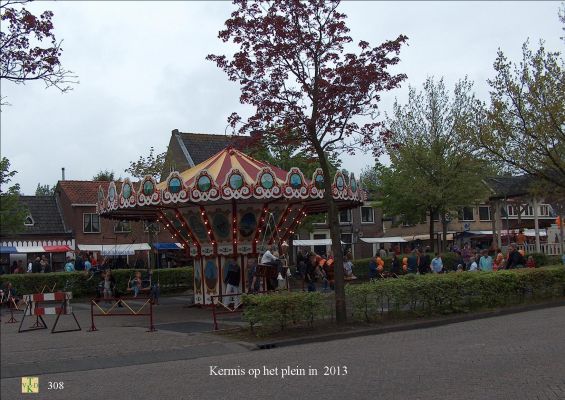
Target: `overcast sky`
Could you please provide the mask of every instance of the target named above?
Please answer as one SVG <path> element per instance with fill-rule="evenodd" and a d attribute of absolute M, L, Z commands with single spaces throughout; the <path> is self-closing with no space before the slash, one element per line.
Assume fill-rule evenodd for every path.
<path fill-rule="evenodd" d="M 230 52 L 229 48 L 216 37 L 233 8 L 231 2 L 36 2 L 27 7 L 36 14 L 46 9 L 53 10 L 56 37 L 64 40 L 62 61 L 65 67 L 79 74 L 80 83 L 70 93 L 62 94 L 53 88 L 46 90 L 40 82 L 17 86 L 2 81 L 2 94 L 12 104 L 1 113 L 1 154 L 10 159 L 24 194 L 33 194 L 38 183 L 53 185 L 61 177 L 61 167 L 66 167 L 66 179 L 90 179 L 101 169 L 113 170 L 117 176 L 126 176 L 124 169 L 152 146 L 158 151 L 165 151 L 172 130 L 224 134 L 227 116 L 233 111 L 246 112 L 239 102 L 239 87 L 228 80 L 223 72 L 205 58 L 206 54 Z M 382 111 L 390 111 L 394 97 L 405 102 L 408 84 L 419 87 L 428 75 L 443 76 L 450 88 L 457 79 L 467 75 L 475 84 L 476 93 L 485 100 L 488 94 L 486 79 L 493 76 L 492 65 L 500 46 L 511 60 L 520 60 L 522 42 L 529 38 L 535 44 L 543 37 L 549 49 L 563 51 L 562 33 L 557 14 L 561 2 L 348 2 L 341 5 L 354 41 L 366 40 L 375 45 L 404 33 L 409 37 L 409 46 L 403 48 L 398 69 L 409 76 L 403 87 L 384 96 L 381 106 Z M 344 158 L 342 166 L 358 174 L 365 166 L 374 162 L 370 155 Z"/>

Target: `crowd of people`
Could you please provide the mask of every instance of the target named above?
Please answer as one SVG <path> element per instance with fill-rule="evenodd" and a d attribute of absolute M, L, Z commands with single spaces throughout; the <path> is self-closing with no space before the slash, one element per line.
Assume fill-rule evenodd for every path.
<path fill-rule="evenodd" d="M 514 243 L 508 246 L 505 254 L 500 249 L 473 249 L 467 242 L 461 249 L 454 248 L 455 260 L 452 264 L 445 263 L 440 252 L 432 253 L 429 248 L 416 248 L 409 251 L 407 255 L 401 258 L 396 251 L 392 252 L 389 271 L 384 274 L 384 260 L 388 253 L 383 248 L 369 261 L 369 277 L 372 279 L 389 275 L 396 276 L 409 273 L 417 274 L 474 271 L 496 271 L 504 269 L 529 268 L 536 268 L 536 261 L 531 255 L 527 257 L 524 252 Z"/>
<path fill-rule="evenodd" d="M 334 289 L 335 277 L 335 260 L 331 251 L 326 258 L 313 252 L 299 250 L 297 256 L 297 274 L 303 281 L 305 290 L 310 291 L 316 291 L 316 282 L 322 282 L 322 290 L 326 291 Z M 353 257 L 351 251 L 347 250 L 345 253 L 343 265 L 344 277 L 345 280 L 354 280 L 358 278 L 353 273 Z"/>

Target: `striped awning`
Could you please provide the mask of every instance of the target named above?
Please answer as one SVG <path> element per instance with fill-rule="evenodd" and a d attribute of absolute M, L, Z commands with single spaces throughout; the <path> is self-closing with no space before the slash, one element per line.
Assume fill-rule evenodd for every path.
<path fill-rule="evenodd" d="M 78 244 L 79 250 L 86 251 L 96 251 L 101 253 L 101 255 L 106 256 L 135 255 L 135 251 L 151 250 L 149 244 L 145 243 L 135 243 L 131 244 L 123 244 L 107 245 L 97 244 L 93 245 L 85 244 Z"/>
<path fill-rule="evenodd" d="M 0 246 L 0 253 L 51 253 L 68 252 L 73 250 L 69 246 L 65 245 L 55 245 L 50 246 L 44 245 L 46 246 Z"/>

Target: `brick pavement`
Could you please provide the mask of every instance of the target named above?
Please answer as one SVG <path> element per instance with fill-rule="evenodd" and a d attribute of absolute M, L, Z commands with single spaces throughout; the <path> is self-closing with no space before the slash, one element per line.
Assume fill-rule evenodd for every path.
<path fill-rule="evenodd" d="M 262 399 L 399 399 L 502 400 L 565 399 L 565 307 L 556 307 L 430 328 L 278 348 L 270 350 L 229 352 L 190 359 L 184 359 L 93 370 L 90 374 L 75 372 L 48 374 L 41 377 L 44 384 L 41 399 L 98 399 L 102 398 L 139 399 L 231 399 L 240 397 Z M 347 376 L 330 377 L 318 376 L 295 377 L 282 381 L 280 377 L 210 376 L 209 365 L 218 365 L 223 368 L 250 368 L 294 366 L 323 368 L 324 365 L 347 365 L 349 372 Z M 12 399 L 18 398 L 19 378 L 2 379 L 2 395 Z M 46 380 L 65 381 L 65 390 L 57 392 L 45 391 Z M 85 390 L 94 380 L 97 384 L 95 390 Z M 31 399 L 31 394 L 22 398 Z"/>

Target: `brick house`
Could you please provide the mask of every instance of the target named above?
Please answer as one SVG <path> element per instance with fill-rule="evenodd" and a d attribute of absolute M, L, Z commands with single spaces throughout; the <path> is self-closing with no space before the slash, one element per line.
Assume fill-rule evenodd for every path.
<path fill-rule="evenodd" d="M 92 253 L 99 262 L 106 256 L 111 257 L 118 266 L 128 265 L 133 266 L 138 262 L 147 265 L 150 260 L 149 256 L 152 246 L 156 251 L 160 266 L 168 265 L 169 258 L 185 261 L 181 249 L 176 246 L 169 233 L 159 227 L 157 223 L 151 223 L 144 221 L 116 221 L 102 218 L 97 214 L 96 207 L 98 189 L 101 184 L 106 192 L 110 182 L 100 181 L 85 181 L 65 180 L 59 181 L 55 189 L 55 195 L 61 208 L 64 219 L 76 242 L 76 250 Z"/>
<path fill-rule="evenodd" d="M 167 169 L 161 174 L 161 180 L 165 180 L 171 169 L 181 172 L 202 162 L 229 146 L 233 146 L 240 149 L 244 148 L 247 142 L 245 137 L 236 137 L 221 135 L 180 132 L 176 129 L 172 131 L 165 162 Z M 377 209 L 365 204 L 364 206 L 354 209 L 341 212 L 339 217 L 342 241 L 345 248 L 351 249 L 355 258 L 363 258 L 370 257 L 373 253 L 374 245 L 362 242 L 362 238 L 382 236 L 382 213 Z M 320 244 L 325 239 L 330 239 L 328 223 L 313 224 L 313 232 L 302 230 L 296 235 L 294 239 L 318 240 Z M 328 254 L 330 245 L 313 245 L 308 247 L 317 253 Z"/>
<path fill-rule="evenodd" d="M 555 222 L 556 214 L 552 205 L 539 196 L 533 196 L 530 189 L 535 182 L 533 178 L 525 176 L 509 176 L 505 177 L 492 177 L 485 179 L 484 183 L 490 194 L 482 201 L 478 201 L 473 205 L 462 207 L 458 210 L 457 215 L 449 221 L 447 228 L 448 232 L 447 241 L 460 245 L 465 241 L 481 247 L 488 247 L 492 245 L 493 241 L 497 242 L 497 247 L 503 247 L 508 241 L 512 241 L 519 230 L 523 230 L 529 242 L 535 242 L 535 234 L 536 218 L 540 236 L 541 243 L 547 243 L 546 229 L 550 228 Z M 404 224 L 399 216 L 384 217 L 383 225 L 385 237 L 402 237 L 412 244 L 417 243 L 424 245 L 429 245 L 429 228 L 430 216 L 423 217 L 422 223 L 414 224 Z M 439 241 L 442 234 L 442 225 L 437 216 L 434 216 L 434 230 L 435 240 Z"/>
<path fill-rule="evenodd" d="M 66 225 L 62 216 L 62 211 L 54 196 L 19 196 L 19 202 L 28 212 L 19 231 L 13 234 L 6 234 L 0 231 L 1 257 L 1 266 L 7 273 L 14 261 L 21 261 L 23 266 L 27 267 L 27 263 L 37 256 L 46 255 L 50 261 L 52 270 L 61 270 L 64 263 L 66 253 L 74 248 L 75 244 L 72 234 Z"/>

